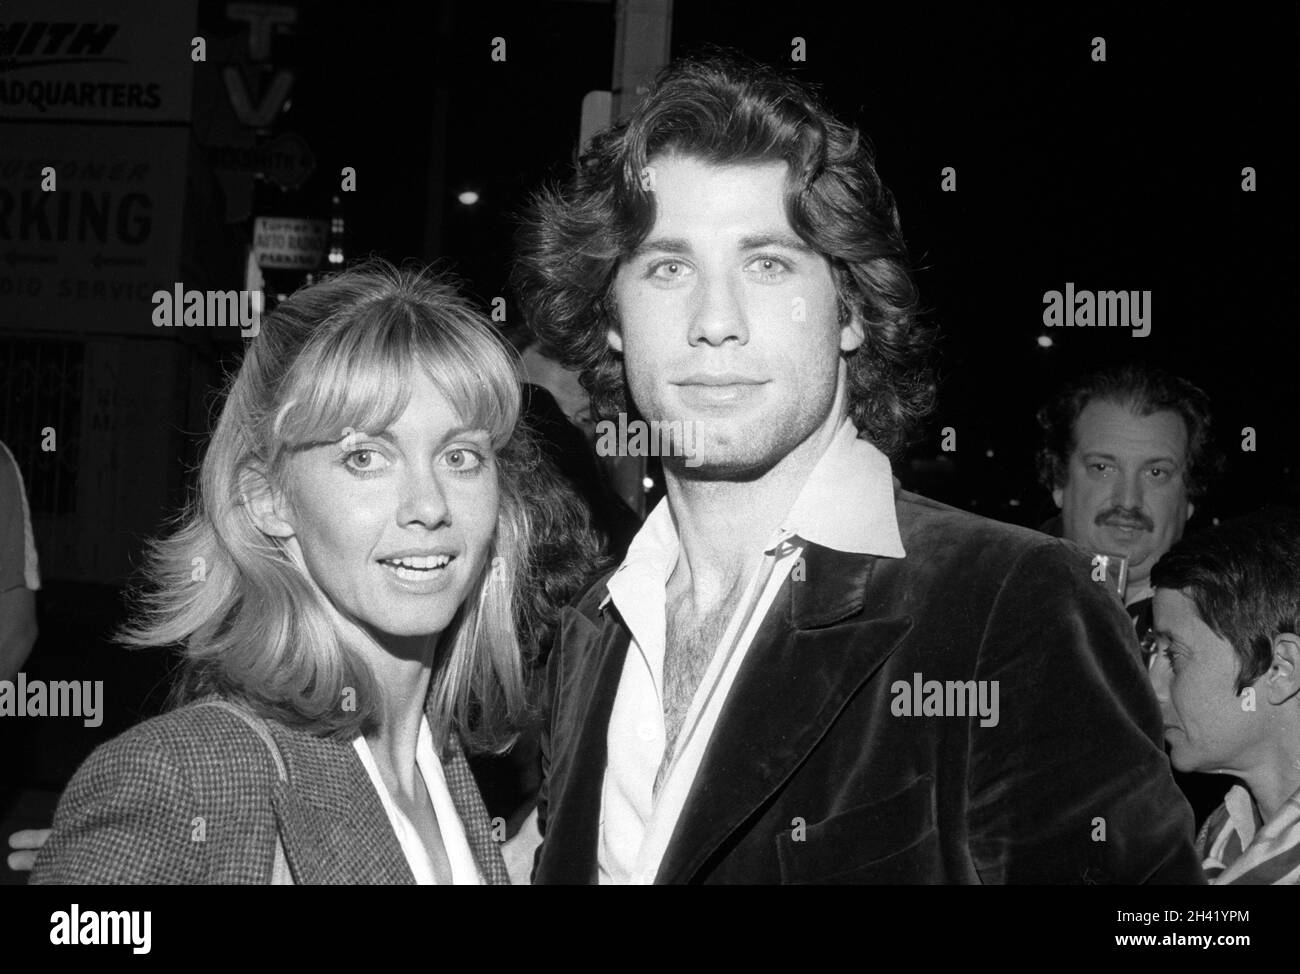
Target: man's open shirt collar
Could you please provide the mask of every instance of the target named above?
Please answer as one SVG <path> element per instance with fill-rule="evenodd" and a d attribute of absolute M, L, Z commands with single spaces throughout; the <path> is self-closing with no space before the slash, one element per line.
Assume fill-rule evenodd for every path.
<path fill-rule="evenodd" d="M 811 473 L 786 516 L 763 550 L 770 554 L 794 536 L 804 542 L 847 553 L 900 558 L 905 556 L 897 523 L 892 472 L 888 458 L 870 443 L 859 437 L 857 427 L 846 417 Z M 602 609 L 614 595 L 624 605 L 651 584 L 664 589 L 679 554 L 679 537 L 666 496 L 653 510 L 629 546 L 626 557 L 609 582 Z"/>

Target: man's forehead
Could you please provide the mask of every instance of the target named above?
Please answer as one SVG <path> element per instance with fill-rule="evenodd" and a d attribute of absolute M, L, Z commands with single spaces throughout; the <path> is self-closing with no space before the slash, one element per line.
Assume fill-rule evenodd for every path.
<path fill-rule="evenodd" d="M 654 156 L 642 176 L 655 201 L 655 220 L 648 233 L 628 257 L 645 257 L 661 254 L 696 256 L 706 253 L 744 253 L 772 249 L 823 256 L 792 228 L 787 211 L 785 177 L 788 167 L 784 161 L 716 163 L 698 157 L 675 154 Z"/>
<path fill-rule="evenodd" d="M 656 199 L 657 225 L 669 219 L 686 220 L 708 214 L 714 218 L 733 209 L 738 217 L 751 213 L 769 220 L 775 217 L 784 223 L 785 195 L 788 166 L 784 161 L 776 160 L 728 163 L 717 163 L 695 156 L 670 154 L 653 156 L 641 173 L 642 184 Z"/>
<path fill-rule="evenodd" d="M 647 166 L 656 176 L 666 175 L 671 179 L 695 179 L 711 177 L 756 178 L 785 180 L 789 171 L 789 165 L 782 159 L 746 159 L 723 161 L 712 159 L 697 153 L 669 150 L 658 152 L 648 158 Z"/>
<path fill-rule="evenodd" d="M 1180 414 L 1172 410 L 1161 410 L 1142 416 L 1127 405 L 1104 399 L 1093 399 L 1081 411 L 1075 426 L 1076 451 L 1080 453 L 1106 453 L 1132 455 L 1167 456 L 1181 461 L 1186 455 L 1188 434 L 1185 422 Z"/>

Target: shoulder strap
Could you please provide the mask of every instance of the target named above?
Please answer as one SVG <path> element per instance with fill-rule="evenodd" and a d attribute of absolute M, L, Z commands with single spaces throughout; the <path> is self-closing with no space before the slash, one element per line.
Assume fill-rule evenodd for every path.
<path fill-rule="evenodd" d="M 207 701 L 202 705 L 216 707 L 226 711 L 242 720 L 260 738 L 270 751 L 280 781 L 287 784 L 288 780 L 287 770 L 281 753 L 263 719 L 243 708 L 224 700 Z M 295 885 L 288 863 L 277 821 L 275 850 L 271 880 L 271 885 Z"/>

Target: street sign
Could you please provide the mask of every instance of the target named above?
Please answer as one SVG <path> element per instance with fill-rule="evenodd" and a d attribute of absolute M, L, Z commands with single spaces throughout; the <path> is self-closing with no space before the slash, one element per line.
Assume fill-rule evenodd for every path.
<path fill-rule="evenodd" d="M 259 145 L 245 147 L 230 145 L 210 146 L 207 151 L 210 165 L 213 169 L 259 176 L 287 190 L 299 187 L 315 168 L 314 155 L 305 141 L 294 133 L 285 133 Z"/>
<path fill-rule="evenodd" d="M 189 122 L 194 71 L 190 41 L 196 34 L 197 0 L 169 0 L 165 3 L 146 4 L 128 0 L 10 0 L 0 5 L 0 115 L 7 119 L 40 121 Z"/>
<path fill-rule="evenodd" d="M 258 265 L 263 268 L 286 269 L 309 271 L 316 269 L 320 264 L 326 247 L 328 222 L 323 220 L 275 217 L 257 217 L 254 226 L 253 249 Z"/>

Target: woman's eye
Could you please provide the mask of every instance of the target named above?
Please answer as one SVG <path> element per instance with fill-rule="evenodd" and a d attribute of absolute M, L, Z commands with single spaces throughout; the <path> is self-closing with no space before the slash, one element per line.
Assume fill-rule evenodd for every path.
<path fill-rule="evenodd" d="M 458 448 L 448 451 L 445 455 L 446 462 L 452 469 L 458 472 L 466 472 L 479 468 L 483 463 L 483 456 L 476 451 L 464 448 Z"/>
<path fill-rule="evenodd" d="M 364 449 L 348 451 L 344 458 L 344 463 L 350 470 L 360 473 L 372 472 L 381 469 L 387 465 L 387 459 L 376 450 Z"/>

